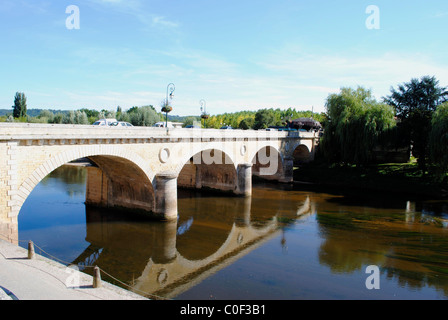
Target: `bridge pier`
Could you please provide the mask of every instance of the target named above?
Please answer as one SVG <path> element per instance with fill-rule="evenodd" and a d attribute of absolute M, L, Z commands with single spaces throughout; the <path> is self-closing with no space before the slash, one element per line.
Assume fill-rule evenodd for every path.
<path fill-rule="evenodd" d="M 164 172 L 156 175 L 155 202 L 155 214 L 163 220 L 173 220 L 177 219 L 178 215 L 177 198 L 177 181 L 178 175 L 173 172 Z"/>
<path fill-rule="evenodd" d="M 148 211 L 148 215 L 152 215 L 161 220 L 173 220 L 177 219 L 178 212 L 177 207 L 177 174 L 170 172 L 164 172 L 155 176 L 156 181 L 154 193 L 155 199 L 155 204 L 148 203 L 145 209 L 142 199 L 138 199 L 130 200 L 126 203 L 117 201 L 114 196 L 113 188 L 123 189 L 121 187 L 113 183 L 106 173 L 99 168 L 95 167 L 87 167 L 86 204 L 94 206 L 107 208 L 108 207 L 114 208 L 114 207 Z"/>
<path fill-rule="evenodd" d="M 282 172 L 283 172 L 282 176 L 279 180 L 280 182 L 287 183 L 293 182 L 294 161 L 294 158 L 292 157 L 285 157 L 283 160 L 283 168 Z"/>
<path fill-rule="evenodd" d="M 153 237 L 154 241 L 152 245 L 154 252 L 152 259 L 154 263 L 159 264 L 166 264 L 171 262 L 175 260 L 177 255 L 176 243 L 177 231 L 177 220 L 171 220 L 153 227 L 154 234 L 155 236 Z"/>
<path fill-rule="evenodd" d="M 17 205 L 19 169 L 17 162 L 18 141 L 1 141 L 0 144 L 0 220 L 0 239 L 16 244 L 18 243 L 18 218 L 19 209 Z"/>
<path fill-rule="evenodd" d="M 13 244 L 18 244 L 18 221 L 17 217 L 13 217 L 13 218 L 6 219 L 5 221 L 0 220 L 0 239 L 1 239 Z"/>
<path fill-rule="evenodd" d="M 108 200 L 108 185 L 107 178 L 101 169 L 94 167 L 86 167 L 87 172 L 86 195 L 86 205 L 92 205 L 98 207 L 107 207 L 108 203 L 107 198 Z"/>
<path fill-rule="evenodd" d="M 241 195 L 248 197 L 252 196 L 252 166 L 254 166 L 250 163 L 239 164 L 237 171 L 237 187 L 236 194 Z"/>

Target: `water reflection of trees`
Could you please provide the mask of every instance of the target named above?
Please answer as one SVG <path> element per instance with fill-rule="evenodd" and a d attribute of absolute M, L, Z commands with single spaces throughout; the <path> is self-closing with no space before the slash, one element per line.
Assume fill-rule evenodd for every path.
<path fill-rule="evenodd" d="M 85 167 L 77 166 L 66 165 L 60 167 L 52 172 L 39 183 L 45 186 L 49 186 L 49 183 L 59 185 L 61 190 L 67 190 L 67 195 L 71 198 L 77 196 L 82 196 L 85 194 L 85 190 L 87 173 Z M 66 188 L 66 185 L 70 185 L 70 188 Z"/>
<path fill-rule="evenodd" d="M 400 286 L 407 286 L 412 289 L 420 289 L 428 286 L 432 286 L 448 295 L 448 246 L 447 235 L 448 231 L 445 225 L 440 223 L 440 217 L 445 215 L 435 208 L 446 208 L 446 203 L 438 206 L 430 205 L 432 212 L 427 206 L 421 205 L 413 206 L 411 211 L 409 204 L 401 209 L 386 209 L 379 206 L 364 207 L 352 206 L 345 200 L 343 205 L 339 206 L 337 212 L 333 211 L 334 207 L 322 204 L 319 209 L 316 218 L 318 222 L 320 231 L 324 239 L 319 252 L 320 263 L 326 265 L 335 273 L 350 273 L 362 271 L 368 265 L 378 265 L 389 279 L 395 279 Z M 416 211 L 418 207 L 422 211 Z"/>

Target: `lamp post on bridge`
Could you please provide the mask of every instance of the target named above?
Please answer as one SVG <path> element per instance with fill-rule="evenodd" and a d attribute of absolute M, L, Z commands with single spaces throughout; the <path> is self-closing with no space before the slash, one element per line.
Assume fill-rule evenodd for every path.
<path fill-rule="evenodd" d="M 171 83 L 167 85 L 166 99 L 164 105 L 161 111 L 166 113 L 166 127 L 168 133 L 168 113 L 172 111 L 172 107 L 169 105 L 169 101 L 173 99 L 174 97 L 175 85 L 172 83 Z"/>
<path fill-rule="evenodd" d="M 206 112 L 206 101 L 202 99 L 201 101 L 200 99 L 201 111 L 201 118 L 204 119 L 204 127 L 207 128 L 206 125 L 206 121 L 209 117 L 209 116 Z"/>

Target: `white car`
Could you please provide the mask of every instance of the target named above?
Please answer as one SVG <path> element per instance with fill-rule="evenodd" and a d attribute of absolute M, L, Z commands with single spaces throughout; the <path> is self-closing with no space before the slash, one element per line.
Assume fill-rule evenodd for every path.
<path fill-rule="evenodd" d="M 133 127 L 133 125 L 127 122 L 123 122 L 119 121 L 120 122 L 116 121 L 118 122 L 111 123 L 110 126 L 115 127 Z"/>
<path fill-rule="evenodd" d="M 101 119 L 92 124 L 96 126 L 109 126 L 113 123 L 119 122 L 115 119 Z"/>

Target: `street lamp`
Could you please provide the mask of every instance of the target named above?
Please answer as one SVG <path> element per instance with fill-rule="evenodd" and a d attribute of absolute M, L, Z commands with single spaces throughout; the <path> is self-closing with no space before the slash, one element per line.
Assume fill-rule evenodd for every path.
<path fill-rule="evenodd" d="M 166 127 L 168 131 L 168 113 L 172 111 L 172 107 L 169 104 L 169 99 L 173 99 L 174 96 L 175 86 L 173 83 L 169 83 L 167 87 L 166 98 L 165 103 L 161 111 L 166 113 Z"/>
<path fill-rule="evenodd" d="M 209 117 L 209 116 L 206 112 L 206 101 L 202 99 L 203 100 L 200 100 L 201 109 L 202 115 L 201 113 L 201 118 L 204 119 L 204 126 L 206 129 L 206 121 Z"/>

